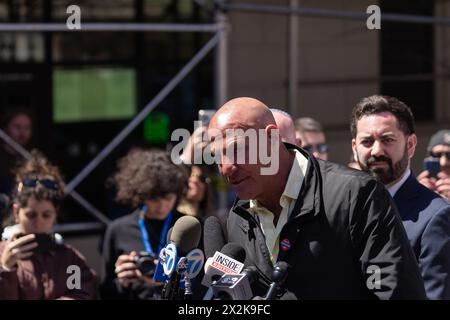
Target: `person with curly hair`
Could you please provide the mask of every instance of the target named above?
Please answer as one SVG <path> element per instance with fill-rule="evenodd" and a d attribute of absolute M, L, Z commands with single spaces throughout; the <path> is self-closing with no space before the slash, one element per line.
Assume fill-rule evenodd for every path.
<path fill-rule="evenodd" d="M 117 189 L 117 200 L 130 205 L 137 209 L 130 214 L 115 220 L 109 225 L 105 234 L 103 245 L 103 254 L 105 266 L 105 276 L 100 289 L 102 299 L 136 299 L 140 300 L 157 299 L 162 287 L 152 279 L 154 268 L 146 269 L 139 267 L 138 259 L 147 256 L 156 262 L 160 251 L 166 242 L 168 230 L 181 215 L 175 208 L 179 199 L 185 192 L 187 187 L 188 173 L 185 167 L 173 164 L 167 152 L 156 150 L 147 150 L 135 149 L 118 162 L 118 172 L 113 176 L 113 181 Z"/>
<path fill-rule="evenodd" d="M 95 298 L 96 288 L 96 276 L 94 271 L 88 267 L 83 256 L 71 246 L 66 245 L 52 232 L 64 194 L 63 189 L 63 182 L 58 168 L 50 164 L 45 157 L 33 151 L 33 157 L 18 168 L 15 178 L 16 184 L 12 197 L 12 203 L 13 215 L 16 225 L 5 228 L 0 245 L 0 299 L 21 299 L 42 300 L 65 299 L 78 300 Z M 79 275 L 78 279 L 69 279 L 73 273 L 67 271 L 76 269 Z"/>

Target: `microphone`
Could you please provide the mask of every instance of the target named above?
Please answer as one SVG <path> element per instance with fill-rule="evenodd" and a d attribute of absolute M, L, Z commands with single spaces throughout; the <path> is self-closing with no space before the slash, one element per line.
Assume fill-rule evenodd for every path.
<path fill-rule="evenodd" d="M 193 298 L 192 284 L 191 279 L 194 279 L 200 272 L 203 266 L 204 262 L 204 257 L 203 252 L 199 249 L 194 249 L 188 253 L 185 257 L 181 257 L 177 265 L 177 273 L 181 276 L 184 283 L 184 299 L 189 300 Z M 182 287 L 182 283 L 180 283 L 180 287 Z"/>
<path fill-rule="evenodd" d="M 272 282 L 266 295 L 263 300 L 274 300 L 280 288 L 284 283 L 287 277 L 288 273 L 288 269 L 290 268 L 289 264 L 283 261 L 279 261 L 274 265 L 274 270 L 272 274 Z"/>
<path fill-rule="evenodd" d="M 165 275 L 163 268 L 163 264 L 165 263 L 166 256 L 165 247 L 161 249 L 161 250 L 158 257 L 158 263 L 157 263 L 153 277 L 154 282 L 160 282 L 164 283 L 169 280 L 169 276 Z M 172 226 L 168 231 L 166 239 L 166 244 L 170 243 L 170 238 L 173 228 Z"/>
<path fill-rule="evenodd" d="M 239 274 L 244 267 L 243 261 L 245 261 L 245 250 L 239 245 L 235 243 L 229 243 L 224 246 L 220 252 L 219 251 L 215 252 L 214 256 L 210 257 L 207 261 L 205 265 L 205 275 L 202 281 L 202 285 L 210 287 L 213 281 L 219 279 L 224 274 Z M 216 279 L 212 279 L 216 276 Z"/>
<path fill-rule="evenodd" d="M 197 267 L 200 260 L 203 267 L 203 253 L 198 249 L 194 250 L 194 254 L 196 263 L 194 270 L 192 270 L 187 265 L 189 258 L 185 255 L 188 254 L 199 245 L 201 234 L 201 224 L 195 217 L 189 216 L 183 216 L 176 221 L 170 234 L 170 243 L 165 248 L 159 258 L 162 263 L 164 273 L 168 278 L 165 282 L 162 292 L 162 298 L 172 300 L 179 297 L 179 288 L 181 277 L 185 279 L 187 278 L 186 270 L 190 269 L 191 270 L 190 275 L 197 275 L 201 268 Z M 183 271 L 183 274 L 177 272 L 177 268 L 179 263 L 180 257 L 185 257 L 182 263 L 187 266 L 180 265 L 179 271 Z M 196 259 L 201 256 L 201 259 Z"/>
<path fill-rule="evenodd" d="M 209 258 L 205 264 L 205 274 L 201 284 L 209 288 L 203 299 L 206 300 L 211 300 L 213 297 L 213 292 L 212 285 L 218 280 L 226 273 L 233 274 L 239 274 L 244 267 L 243 261 L 245 261 L 246 252 L 241 246 L 235 243 L 228 243 L 219 251 L 215 252 L 214 256 Z"/>
<path fill-rule="evenodd" d="M 238 274 L 226 274 L 221 277 L 212 287 L 213 289 L 214 297 L 219 300 L 249 300 L 253 298 L 253 293 L 251 289 L 250 284 L 254 282 L 258 277 L 258 271 L 255 266 L 251 266 L 244 269 L 242 273 Z"/>
<path fill-rule="evenodd" d="M 210 258 L 217 252 L 222 250 L 226 244 L 226 239 L 224 229 L 221 222 L 218 218 L 214 216 L 210 216 L 205 220 L 204 225 L 204 250 L 206 258 Z"/>

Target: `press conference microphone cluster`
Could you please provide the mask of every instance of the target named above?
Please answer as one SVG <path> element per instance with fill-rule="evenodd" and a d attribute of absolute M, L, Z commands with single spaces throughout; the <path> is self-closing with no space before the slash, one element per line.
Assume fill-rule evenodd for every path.
<path fill-rule="evenodd" d="M 169 242 L 161 251 L 159 257 L 159 261 L 155 271 L 153 279 L 157 282 L 164 282 L 161 298 L 169 300 L 182 299 L 188 299 L 192 298 L 192 285 L 191 280 L 197 276 L 203 267 L 204 259 L 203 252 L 197 248 L 200 241 L 201 233 L 201 224 L 195 217 L 189 216 L 184 216 L 176 221 L 169 235 Z"/>

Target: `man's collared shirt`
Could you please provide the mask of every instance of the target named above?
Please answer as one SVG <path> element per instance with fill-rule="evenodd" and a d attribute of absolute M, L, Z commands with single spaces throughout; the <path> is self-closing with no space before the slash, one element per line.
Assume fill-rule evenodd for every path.
<path fill-rule="evenodd" d="M 387 188 L 392 198 L 394 198 L 394 197 L 397 192 L 407 179 L 410 176 L 411 172 L 409 168 L 410 167 L 408 167 L 403 174 L 402 178 L 397 182 L 393 185 Z"/>
<path fill-rule="evenodd" d="M 295 204 L 306 173 L 308 161 L 306 157 L 297 150 L 294 150 L 295 154 L 295 158 L 292 165 L 285 188 L 280 198 L 280 205 L 282 208 L 276 227 L 273 223 L 274 217 L 273 213 L 261 205 L 255 200 L 250 200 L 250 211 L 254 212 L 259 219 L 261 227 L 266 239 L 266 244 L 271 256 L 272 263 L 276 263 L 279 250 L 279 237 L 282 229 L 287 222 Z"/>

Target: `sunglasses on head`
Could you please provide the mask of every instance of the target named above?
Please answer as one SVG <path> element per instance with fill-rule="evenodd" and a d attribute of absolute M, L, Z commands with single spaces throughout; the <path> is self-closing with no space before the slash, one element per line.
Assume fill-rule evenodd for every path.
<path fill-rule="evenodd" d="M 59 186 L 58 182 L 54 181 L 56 180 L 46 179 L 23 179 L 21 183 L 23 187 L 35 188 L 36 187 L 39 185 L 41 185 L 48 189 L 54 190 L 58 190 Z"/>
<path fill-rule="evenodd" d="M 315 151 L 319 152 L 320 153 L 327 153 L 329 148 L 327 144 L 325 143 L 321 143 L 323 144 L 312 145 L 308 145 L 301 147 L 304 149 L 311 153 L 312 153 Z"/>
<path fill-rule="evenodd" d="M 450 152 L 432 152 L 430 151 L 429 153 L 430 157 L 436 158 L 440 158 L 444 155 L 446 156 L 447 160 L 450 160 Z"/>

